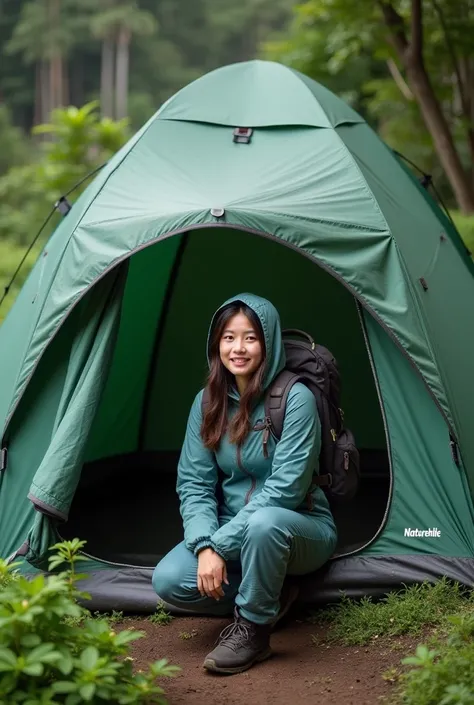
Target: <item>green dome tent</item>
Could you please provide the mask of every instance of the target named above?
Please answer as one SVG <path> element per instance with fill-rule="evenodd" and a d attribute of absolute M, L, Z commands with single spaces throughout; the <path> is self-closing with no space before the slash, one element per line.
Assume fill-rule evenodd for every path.
<path fill-rule="evenodd" d="M 271 299 L 280 311 L 283 326 L 305 329 L 334 352 L 342 370 L 345 416 L 361 448 L 363 480 L 357 500 L 336 510 L 340 541 L 336 555 L 324 569 L 302 580 L 304 601 L 332 600 L 342 590 L 353 596 L 381 593 L 401 585 L 446 575 L 471 586 L 474 578 L 474 531 L 472 494 L 474 487 L 474 332 L 472 263 L 453 227 L 432 199 L 357 113 L 319 84 L 292 70 L 272 62 L 252 61 L 215 70 L 177 93 L 106 166 L 73 206 L 47 244 L 0 331 L 0 435 L 3 460 L 0 483 L 0 555 L 25 557 L 24 570 L 45 569 L 49 546 L 59 538 L 86 538 L 88 587 L 94 609 L 155 609 L 151 580 L 153 566 L 182 536 L 175 490 L 176 464 L 190 405 L 206 374 L 205 341 L 211 313 L 228 297 L 245 289 Z"/>

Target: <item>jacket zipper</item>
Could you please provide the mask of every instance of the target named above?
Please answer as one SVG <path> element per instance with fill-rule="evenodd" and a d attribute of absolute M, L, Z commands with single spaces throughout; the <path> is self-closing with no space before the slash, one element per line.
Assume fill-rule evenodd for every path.
<path fill-rule="evenodd" d="M 242 463 L 241 449 L 239 445 L 237 448 L 237 463 L 240 470 L 251 479 L 251 486 L 246 494 L 245 499 L 245 504 L 248 504 L 256 486 L 256 480 L 254 476 L 245 469 Z"/>

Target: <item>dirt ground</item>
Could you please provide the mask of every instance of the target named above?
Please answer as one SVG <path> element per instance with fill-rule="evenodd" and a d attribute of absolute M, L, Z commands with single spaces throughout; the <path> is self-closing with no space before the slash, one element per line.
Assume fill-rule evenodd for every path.
<path fill-rule="evenodd" d="M 221 676 L 207 673 L 201 666 L 205 656 L 213 648 L 216 638 L 229 620 L 211 618 L 175 617 L 170 624 L 163 626 L 155 625 L 147 620 L 127 619 L 123 626 L 127 628 L 133 627 L 146 632 L 147 637 L 133 644 L 132 653 L 137 668 L 146 668 L 149 662 L 165 657 L 173 664 L 181 667 L 181 673 L 173 679 L 165 679 L 162 684 L 166 691 L 169 705 L 323 705 L 380 705 L 381 696 L 388 695 L 393 686 L 381 677 L 387 669 L 396 666 L 413 646 L 405 641 L 377 643 L 368 647 L 347 647 L 314 643 L 313 634 L 319 641 L 324 640 L 324 630 L 302 620 L 291 619 L 272 635 L 273 657 L 242 674 L 230 676 Z"/>

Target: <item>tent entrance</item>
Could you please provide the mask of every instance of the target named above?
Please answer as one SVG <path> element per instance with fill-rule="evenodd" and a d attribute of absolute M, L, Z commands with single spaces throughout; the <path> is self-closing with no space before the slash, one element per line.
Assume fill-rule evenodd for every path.
<path fill-rule="evenodd" d="M 221 228 L 203 228 L 154 244 L 131 257 L 122 310 L 120 328 L 107 384 L 91 433 L 86 461 L 67 523 L 60 530 L 65 539 L 78 536 L 87 540 L 87 552 L 99 559 L 119 564 L 152 566 L 183 537 L 175 488 L 176 467 L 190 405 L 206 376 L 205 348 L 209 322 L 215 310 L 224 300 L 243 290 L 269 298 L 279 310 L 283 327 L 304 329 L 334 352 L 339 364 L 343 383 L 343 404 L 347 424 L 355 433 L 362 460 L 362 485 L 356 501 L 335 511 L 339 532 L 338 554 L 355 551 L 370 542 L 382 526 L 390 500 L 390 471 L 382 412 L 364 335 L 355 300 L 343 285 L 303 255 L 279 243 L 244 232 Z"/>

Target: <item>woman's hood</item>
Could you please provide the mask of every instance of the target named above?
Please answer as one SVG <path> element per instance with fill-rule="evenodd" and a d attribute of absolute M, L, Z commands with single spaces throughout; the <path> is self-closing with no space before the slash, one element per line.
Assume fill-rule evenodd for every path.
<path fill-rule="evenodd" d="M 212 319 L 207 342 L 208 356 L 209 362 L 209 346 L 211 333 L 216 316 L 223 307 L 235 302 L 240 302 L 251 308 L 258 317 L 261 323 L 264 335 L 266 350 L 266 367 L 263 384 L 264 390 L 268 387 L 278 374 L 285 366 L 286 361 L 284 348 L 282 340 L 281 326 L 278 312 L 271 302 L 266 299 L 250 293 L 242 293 L 228 300 L 217 310 Z"/>

